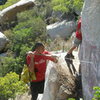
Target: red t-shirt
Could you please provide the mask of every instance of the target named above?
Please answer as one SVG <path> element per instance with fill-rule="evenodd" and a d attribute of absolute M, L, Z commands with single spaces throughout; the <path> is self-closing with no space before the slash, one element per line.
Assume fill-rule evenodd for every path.
<path fill-rule="evenodd" d="M 78 22 L 77 28 L 76 31 L 76 38 L 80 40 L 82 40 L 82 33 L 80 32 L 81 28 L 81 17 Z"/>
<path fill-rule="evenodd" d="M 44 55 L 35 55 L 34 58 L 34 68 L 36 71 L 35 70 L 36 76 L 36 80 L 33 80 L 33 82 L 38 82 L 44 80 L 45 80 L 45 75 L 47 63 L 47 60 L 55 61 L 54 60 L 52 57 Z M 31 57 L 27 56 L 27 64 L 30 64 L 30 58 Z M 45 51 L 41 54 L 51 54 L 47 51 Z"/>

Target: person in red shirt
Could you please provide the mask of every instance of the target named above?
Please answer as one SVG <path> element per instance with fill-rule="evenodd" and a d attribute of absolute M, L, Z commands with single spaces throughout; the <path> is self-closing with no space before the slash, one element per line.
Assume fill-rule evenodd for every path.
<path fill-rule="evenodd" d="M 69 56 L 73 58 L 74 58 L 73 53 L 72 55 L 73 50 L 81 44 L 82 40 L 81 25 L 81 16 L 80 19 L 78 21 L 77 28 L 75 34 L 75 38 L 73 42 L 73 46 L 71 47 L 67 53 L 68 58 Z"/>
<path fill-rule="evenodd" d="M 29 52 L 26 59 L 27 59 L 27 63 L 28 67 L 31 72 L 35 72 L 36 76 L 36 80 L 34 80 L 30 83 L 30 87 L 32 96 L 32 99 L 30 100 L 37 100 L 38 93 L 43 93 L 44 88 L 45 76 L 46 68 L 48 59 L 49 60 L 50 60 L 56 63 L 57 63 L 57 61 L 56 57 L 54 57 L 47 51 L 45 49 L 44 45 L 41 43 L 36 43 L 34 49 L 36 50 L 32 52 Z"/>

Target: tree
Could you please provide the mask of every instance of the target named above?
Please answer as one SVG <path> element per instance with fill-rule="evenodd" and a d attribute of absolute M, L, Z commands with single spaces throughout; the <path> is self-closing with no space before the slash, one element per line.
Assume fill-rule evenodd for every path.
<path fill-rule="evenodd" d="M 12 44 L 12 48 L 13 52 L 15 52 L 17 57 L 18 56 L 19 56 L 23 46 L 25 47 L 26 45 L 26 49 L 28 47 L 32 48 L 32 46 L 33 46 L 35 42 L 39 40 L 40 41 L 44 41 L 45 40 L 46 26 L 44 22 L 43 22 L 41 18 L 37 17 L 38 18 L 33 18 L 29 20 L 27 20 L 24 22 L 20 22 L 13 30 L 13 35 Z"/>

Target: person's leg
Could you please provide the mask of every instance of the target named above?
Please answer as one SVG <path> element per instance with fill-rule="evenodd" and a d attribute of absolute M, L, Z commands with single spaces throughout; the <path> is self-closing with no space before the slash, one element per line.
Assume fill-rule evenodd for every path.
<path fill-rule="evenodd" d="M 32 99 L 30 100 L 37 100 L 38 95 L 39 93 L 43 93 L 44 87 L 44 82 L 46 81 L 42 80 L 44 81 L 36 82 L 31 82 L 30 86 L 31 85 L 30 87 L 32 96 Z"/>
<path fill-rule="evenodd" d="M 38 91 L 39 93 L 43 93 L 44 91 L 44 82 L 46 81 L 42 80 L 44 81 L 38 82 Z"/>
<path fill-rule="evenodd" d="M 70 63 L 67 62 L 67 67 L 68 65 L 69 71 L 72 75 L 73 74 L 72 69 L 70 67 Z"/>
<path fill-rule="evenodd" d="M 37 100 L 38 94 L 39 93 L 32 93 L 32 95 L 31 100 Z"/>
<path fill-rule="evenodd" d="M 67 54 L 71 54 L 72 52 L 72 51 L 77 47 L 73 45 L 69 50 L 67 53 Z"/>
<path fill-rule="evenodd" d="M 77 47 L 79 46 L 82 41 L 83 40 L 80 40 L 75 37 L 74 42 L 73 40 L 73 45 L 69 50 L 67 54 L 72 54 L 73 50 Z"/>
<path fill-rule="evenodd" d="M 73 73 L 75 74 L 77 72 L 75 67 L 73 63 L 70 65 L 72 65 Z"/>
<path fill-rule="evenodd" d="M 31 100 L 37 100 L 38 95 L 38 91 L 37 88 L 36 83 L 32 82 L 30 84 L 31 95 L 31 97 L 32 95 Z"/>
<path fill-rule="evenodd" d="M 79 73 L 81 76 L 81 63 L 79 66 Z"/>

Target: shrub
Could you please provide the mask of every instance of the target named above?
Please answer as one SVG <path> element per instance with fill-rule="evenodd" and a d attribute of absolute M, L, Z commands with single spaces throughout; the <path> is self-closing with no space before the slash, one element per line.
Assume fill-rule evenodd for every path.
<path fill-rule="evenodd" d="M 100 100 L 100 87 L 96 86 L 93 88 L 95 91 L 94 96 L 92 100 Z"/>
<path fill-rule="evenodd" d="M 19 1 L 21 0 L 7 0 L 7 2 L 5 3 L 6 4 L 1 6 L 0 4 L 0 10 L 1 10 L 10 6 L 13 4 L 14 4 Z"/>
<path fill-rule="evenodd" d="M 52 0 L 53 9 L 56 11 L 69 12 L 73 12 L 75 9 L 80 10 L 82 8 L 83 4 L 83 0 Z"/>
<path fill-rule="evenodd" d="M 1 63 L 0 70 L 0 77 L 3 76 L 4 76 L 11 71 L 13 72 L 17 72 L 15 73 L 20 74 L 22 70 L 22 66 L 23 68 L 22 64 L 21 66 L 22 60 L 20 57 L 17 57 L 16 59 L 12 57 L 2 57 L 2 60 L 0 62 Z"/>
<path fill-rule="evenodd" d="M 11 72 L 9 73 L 5 76 L 4 77 L 0 77 L 0 100 L 8 100 L 9 98 L 13 98 L 13 100 L 16 96 L 17 95 L 22 94 L 27 90 L 27 86 L 21 81 L 19 81 L 19 76 L 15 73 Z"/>
<path fill-rule="evenodd" d="M 35 42 L 40 41 L 44 41 L 46 38 L 46 26 L 45 22 L 40 18 L 42 17 L 38 17 L 34 16 L 33 18 L 32 13 L 33 15 L 32 11 L 27 11 L 27 12 L 20 13 L 22 14 L 17 16 L 19 16 L 19 21 L 18 26 L 17 24 L 15 28 L 13 28 L 13 37 L 11 41 L 12 41 L 12 51 L 15 52 L 16 52 L 16 56 L 19 56 L 23 46 L 24 46 L 24 49 L 26 45 L 26 48 L 31 48 L 34 44 Z M 30 12 L 30 14 L 28 13 Z"/>

